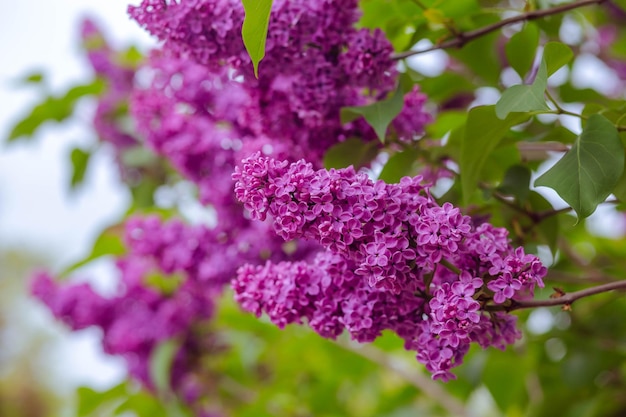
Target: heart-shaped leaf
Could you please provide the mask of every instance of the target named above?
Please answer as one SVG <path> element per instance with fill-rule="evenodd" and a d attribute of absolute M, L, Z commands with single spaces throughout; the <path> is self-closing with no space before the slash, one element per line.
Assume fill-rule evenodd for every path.
<path fill-rule="evenodd" d="M 505 119 L 509 113 L 514 112 L 545 111 L 549 109 L 544 96 L 547 84 L 547 67 L 545 61 L 542 61 L 535 79 L 531 85 L 516 85 L 511 87 L 504 92 L 499 100 L 496 104 L 496 114 L 498 118 Z"/>
<path fill-rule="evenodd" d="M 546 186 L 555 190 L 576 212 L 579 219 L 587 217 L 594 212 L 598 204 L 604 201 L 613 190 L 619 181 L 624 169 L 624 150 L 617 130 L 613 124 L 602 115 L 596 114 L 591 116 L 581 135 L 570 150 L 550 169 L 535 181 L 535 186 Z"/>

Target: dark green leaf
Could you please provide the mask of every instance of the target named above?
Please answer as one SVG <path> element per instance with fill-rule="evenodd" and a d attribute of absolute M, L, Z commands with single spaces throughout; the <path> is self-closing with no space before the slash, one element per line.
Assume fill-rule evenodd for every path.
<path fill-rule="evenodd" d="M 529 369 L 527 357 L 524 357 L 510 349 L 504 352 L 493 350 L 490 352 L 483 373 L 482 381 L 491 393 L 493 398 L 500 409 L 506 415 L 510 415 L 510 409 L 523 404 L 527 401 L 525 385 L 525 377 Z"/>
<path fill-rule="evenodd" d="M 451 49 L 447 51 L 455 58 L 466 64 L 483 82 L 494 86 L 498 81 L 501 71 L 501 66 L 499 58 L 496 52 L 498 48 L 497 44 L 499 37 L 498 31 L 493 33 L 483 36 L 467 44 L 462 49 Z M 493 23 L 493 18 L 490 16 L 486 16 L 476 24 L 483 25 Z M 481 81 L 474 80 L 475 84 L 480 85 Z"/>
<path fill-rule="evenodd" d="M 620 178 L 613 191 L 613 193 L 618 200 L 622 203 L 626 203 L 626 169 L 625 169 L 620 177 Z"/>
<path fill-rule="evenodd" d="M 350 138 L 345 141 L 332 146 L 324 155 L 324 166 L 326 169 L 335 168 L 344 168 L 352 165 L 357 169 L 369 163 L 376 155 L 377 151 L 375 142 L 364 142 L 357 138 Z"/>
<path fill-rule="evenodd" d="M 544 48 L 543 58 L 547 66 L 547 75 L 550 76 L 563 66 L 569 63 L 572 59 L 574 55 L 570 47 L 560 42 L 548 42 Z"/>
<path fill-rule="evenodd" d="M 578 214 L 579 219 L 587 217 L 594 212 L 598 204 L 605 200 L 617 184 L 624 170 L 624 150 L 615 126 L 603 116 L 597 114 L 591 116 L 581 135 L 570 150 L 550 169 L 535 181 L 535 186 L 546 186 L 555 190 Z"/>
<path fill-rule="evenodd" d="M 519 165 L 514 165 L 507 170 L 503 180 L 497 190 L 504 194 L 514 196 L 519 203 L 525 202 L 528 197 L 530 191 L 529 186 L 530 186 L 531 172 L 527 167 Z"/>
<path fill-rule="evenodd" d="M 531 68 L 533 64 L 539 42 L 539 30 L 535 24 L 528 22 L 521 30 L 512 36 L 505 46 L 505 51 L 507 59 L 512 68 L 523 78 Z"/>
<path fill-rule="evenodd" d="M 404 103 L 401 87 L 399 87 L 391 96 L 384 100 L 376 102 L 366 106 L 354 107 L 345 107 L 341 109 L 341 117 L 342 123 L 347 123 L 356 119 L 362 115 L 368 123 L 375 131 L 380 141 L 384 143 L 387 129 L 389 125 L 393 120 L 402 110 Z"/>
<path fill-rule="evenodd" d="M 72 171 L 71 183 L 70 184 L 72 189 L 74 189 L 80 185 L 81 185 L 84 179 L 85 175 L 91 155 L 91 153 L 87 151 L 83 150 L 79 148 L 74 148 L 72 151 L 70 156 L 73 170 Z"/>
<path fill-rule="evenodd" d="M 242 35 L 244 44 L 253 63 L 255 75 L 258 79 L 258 65 L 265 55 L 265 47 L 271 9 L 272 7 L 272 0 L 242 0 L 245 12 L 245 16 L 242 28 Z"/>
<path fill-rule="evenodd" d="M 532 115 L 524 113 L 511 113 L 503 120 L 496 116 L 494 106 L 481 106 L 470 109 L 461 147 L 461 153 L 459 161 L 463 198 L 466 205 L 471 195 L 476 188 L 479 176 L 487 158 L 510 128 L 527 120 Z"/>
<path fill-rule="evenodd" d="M 560 226 L 558 217 L 555 214 L 542 220 L 536 227 L 540 236 L 550 248 L 553 253 L 556 253 Z M 549 210 L 553 210 L 553 206 L 541 195 L 533 190 L 529 196 L 530 209 L 535 213 L 544 212 Z"/>
<path fill-rule="evenodd" d="M 549 110 L 544 95 L 547 84 L 547 71 L 545 62 L 543 60 L 534 81 L 531 85 L 516 85 L 506 89 L 496 104 L 496 113 L 499 119 L 505 119 L 510 112 L 519 112 L 540 111 Z"/>
<path fill-rule="evenodd" d="M 418 155 L 418 151 L 409 147 L 407 150 L 394 154 L 385 165 L 379 177 L 381 179 L 387 183 L 398 183 L 402 177 L 409 175 L 413 172 L 413 166 Z"/>

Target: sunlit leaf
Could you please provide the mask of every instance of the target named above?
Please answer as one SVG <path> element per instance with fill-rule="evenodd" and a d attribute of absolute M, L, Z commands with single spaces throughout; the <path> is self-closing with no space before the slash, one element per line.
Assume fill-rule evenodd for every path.
<path fill-rule="evenodd" d="M 107 255 L 118 256 L 123 255 L 126 251 L 122 238 L 123 228 L 121 225 L 115 225 L 105 229 L 97 238 L 89 255 L 85 258 L 73 264 L 64 271 L 63 276 L 67 276 L 72 271 L 81 267 L 94 260 Z"/>
<path fill-rule="evenodd" d="M 23 138 L 28 138 L 34 135 L 37 130 L 45 123 L 51 121 L 60 122 L 70 117 L 73 113 L 76 102 L 81 98 L 87 96 L 100 94 L 104 89 L 104 82 L 97 80 L 90 84 L 77 86 L 69 89 L 63 96 L 49 96 L 44 98 L 43 101 L 33 107 L 28 115 L 14 125 L 7 139 L 8 143 Z"/>
<path fill-rule="evenodd" d="M 253 63 L 255 75 L 258 77 L 258 65 L 265 55 L 265 51 L 266 39 L 268 30 L 270 14 L 273 0 L 242 0 L 245 12 L 245 16 L 242 28 L 242 35 L 244 44 Z"/>
<path fill-rule="evenodd" d="M 574 55 L 570 47 L 560 42 L 549 42 L 544 46 L 543 59 L 545 60 L 547 67 L 547 76 L 549 77 L 559 69 L 571 61 Z"/>

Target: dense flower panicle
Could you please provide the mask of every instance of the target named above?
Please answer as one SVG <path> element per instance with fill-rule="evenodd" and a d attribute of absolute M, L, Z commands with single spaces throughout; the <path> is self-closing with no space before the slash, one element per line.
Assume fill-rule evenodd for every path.
<path fill-rule="evenodd" d="M 417 356 L 437 378 L 446 380 L 453 377 L 450 369 L 459 365 L 472 342 L 487 346 L 502 347 L 514 342 L 520 334 L 507 314 L 484 310 L 485 305 L 493 306 L 531 295 L 536 286 L 542 287 L 546 269 L 535 255 L 525 254 L 523 248 L 514 249 L 510 244 L 506 230 L 484 223 L 477 226 L 449 202 L 439 206 L 419 177 L 405 177 L 396 185 L 373 180 L 351 168 L 336 170 L 315 170 L 312 165 L 301 160 L 291 164 L 256 154 L 244 160 L 233 176 L 236 196 L 255 219 L 271 219 L 276 233 L 286 239 L 302 238 L 317 241 L 329 252 L 324 257 L 342 265 L 340 274 L 336 268 L 331 272 L 318 264 L 288 263 L 243 267 L 233 285 L 242 307 L 259 315 L 264 311 L 280 326 L 306 319 L 311 327 L 324 336 L 333 338 L 344 328 L 358 341 L 371 341 L 384 329 L 394 330 L 405 339 L 407 348 L 418 352 Z M 349 326 L 348 317 L 359 317 L 360 323 L 367 323 L 366 336 Z M 324 306 L 323 312 L 336 311 L 323 321 L 318 316 L 319 306 Z M 384 312 L 371 306 L 372 296 L 385 306 Z M 346 316 L 350 300 L 354 302 L 354 315 Z M 408 319 L 404 314 L 406 305 L 413 305 Z M 325 323 L 326 332 L 318 330 L 320 321 Z M 286 298 L 271 295 L 288 294 Z"/>
<path fill-rule="evenodd" d="M 314 245 L 302 245 L 289 256 L 280 249 L 284 242 L 264 229 L 253 226 L 232 236 L 220 229 L 210 229 L 203 226 L 188 226 L 179 221 L 162 222 L 159 218 L 153 216 L 142 218 L 130 218 L 125 225 L 125 241 L 129 252 L 115 264 L 120 273 L 120 285 L 112 297 L 103 297 L 86 284 L 63 285 L 55 282 L 47 273 L 38 274 L 33 281 L 32 293 L 46 304 L 54 315 L 76 331 L 93 325 L 102 329 L 104 351 L 110 354 L 123 356 L 127 361 L 130 374 L 150 387 L 149 362 L 151 353 L 160 342 L 176 337 L 180 339 L 182 344 L 174 370 L 172 383 L 174 388 L 182 387 L 181 382 L 189 378 L 194 369 L 187 367 L 195 355 L 205 354 L 194 350 L 199 341 L 195 326 L 210 320 L 213 314 L 215 299 L 221 295 L 223 288 L 232 278 L 241 262 L 259 263 L 263 260 L 303 259 L 315 249 Z"/>
<path fill-rule="evenodd" d="M 129 149 L 140 145 L 139 140 L 128 131 L 128 120 L 126 116 L 129 96 L 134 87 L 136 69 L 136 64 L 125 62 L 121 59 L 122 53 L 110 47 L 103 34 L 93 20 L 85 19 L 82 23 L 81 34 L 83 46 L 86 52 L 88 60 L 94 71 L 96 76 L 105 83 L 104 92 L 98 96 L 97 103 L 93 119 L 93 126 L 100 140 L 112 146 L 122 177 L 127 178 L 131 176 L 128 167 L 124 166 L 122 159 L 123 153 Z"/>
<path fill-rule="evenodd" d="M 338 255 L 326 251 L 320 253 L 310 264 L 304 261 L 294 262 L 268 263 L 263 266 L 246 265 L 240 268 L 237 279 L 232 282 L 236 299 L 244 309 L 258 316 L 265 312 L 272 321 L 281 328 L 288 324 L 295 323 L 302 324 L 304 319 L 318 333 L 324 337 L 334 339 L 345 330 L 351 334 L 352 338 L 360 342 L 372 342 L 386 329 L 396 330 L 403 336 L 413 338 L 418 325 L 422 320 L 421 313 L 425 300 L 414 297 L 411 293 L 394 295 L 387 291 L 370 287 L 354 272 L 355 266 Z M 402 308 L 398 308 L 398 303 L 402 303 Z"/>
<path fill-rule="evenodd" d="M 151 54 L 141 74 L 142 87 L 136 86 L 132 92 L 130 110 L 139 132 L 156 152 L 171 161 L 175 169 L 198 185 L 202 203 L 215 206 L 220 224 L 234 228 L 248 227 L 228 181 L 237 161 L 258 151 L 278 159 L 296 160 L 304 157 L 316 167 L 321 167 L 325 152 L 332 146 L 352 136 L 372 141 L 376 136 L 372 128 L 362 119 L 346 124 L 341 123 L 340 112 L 343 107 L 365 105 L 384 97 L 395 88 L 397 77 L 392 46 L 381 31 L 354 28 L 360 14 L 357 1 L 314 0 L 274 0 L 267 39 L 266 56 L 262 62 L 258 79 L 252 74 L 252 67 L 241 38 L 241 26 L 244 15 L 241 2 L 232 0 L 197 0 L 165 1 L 143 0 L 140 5 L 130 7 L 129 12 L 135 20 L 164 42 L 162 50 Z M 406 96 L 406 109 L 399 117 L 395 129 L 402 141 L 420 136 L 431 117 L 423 108 L 425 96 L 415 90 Z"/>
<path fill-rule="evenodd" d="M 408 142 L 420 137 L 423 135 L 425 126 L 432 122 L 433 116 L 424 109 L 427 97 L 424 93 L 420 92 L 419 86 L 415 85 L 411 91 L 404 95 L 404 106 L 400 114 L 393 120 L 392 125 L 399 140 L 404 142 Z"/>
<path fill-rule="evenodd" d="M 200 119 L 207 119 L 214 124 L 227 123 L 232 130 L 230 138 L 244 142 L 263 137 L 275 158 L 281 156 L 275 152 L 277 147 L 286 147 L 291 153 L 283 156 L 293 160 L 306 156 L 318 167 L 325 150 L 339 141 L 356 134 L 367 139 L 374 137 L 370 128 L 360 122 L 343 127 L 338 116 L 341 107 L 362 105 L 383 97 L 395 87 L 397 71 L 391 57 L 392 47 L 380 31 L 356 30 L 353 25 L 359 17 L 358 2 L 320 1 L 275 1 L 270 19 L 266 56 L 262 63 L 258 81 L 253 75 L 240 35 L 243 12 L 240 2 L 229 0 L 213 0 L 170 2 L 145 1 L 130 10 L 130 15 L 165 42 L 162 56 L 149 64 L 166 76 L 156 77 L 152 87 L 140 94 L 143 98 L 135 103 L 136 113 L 144 111 L 141 107 L 149 95 L 155 96 L 153 100 L 170 101 L 169 108 L 179 110 L 183 107 L 187 117 L 179 116 L 180 125 L 198 124 L 202 126 L 202 141 L 212 133 Z M 222 111 L 212 102 L 212 97 L 241 97 L 243 101 L 232 103 L 228 111 Z M 175 77 L 178 87 L 164 89 L 163 78 Z M 423 131 L 423 121 L 417 121 L 412 134 Z M 158 129 L 158 125 L 144 124 L 144 133 Z M 206 86 L 212 86 L 213 92 L 208 96 L 194 93 L 206 91 Z M 238 44 L 237 48 L 223 46 L 230 41 Z M 152 118 L 163 117 L 155 108 Z M 250 154 L 236 155 L 236 161 Z M 159 133 L 167 141 L 170 135 Z M 405 128 L 409 119 L 405 118 Z"/>

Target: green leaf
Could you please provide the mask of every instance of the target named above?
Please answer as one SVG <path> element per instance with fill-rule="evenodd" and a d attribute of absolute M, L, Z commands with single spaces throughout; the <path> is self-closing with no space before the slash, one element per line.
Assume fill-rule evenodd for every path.
<path fill-rule="evenodd" d="M 134 146 L 134 147 L 124 150 L 121 155 L 121 160 L 124 165 L 130 167 L 145 167 L 155 163 L 157 157 L 153 151 L 146 147 L 142 146 Z"/>
<path fill-rule="evenodd" d="M 393 120 L 402 110 L 404 103 L 401 87 L 399 87 L 392 95 L 384 100 L 373 103 L 369 105 L 357 107 L 345 107 L 341 109 L 341 119 L 342 123 L 347 123 L 356 119 L 362 115 L 371 127 L 372 126 L 381 142 L 384 143 L 387 129 L 389 125 Z"/>
<path fill-rule="evenodd" d="M 530 187 L 531 172 L 527 167 L 519 165 L 513 165 L 506 172 L 503 180 L 497 190 L 504 194 L 514 196 L 518 202 L 522 203 L 526 201 L 530 192 L 529 185 Z"/>
<path fill-rule="evenodd" d="M 409 175 L 413 172 L 413 166 L 418 155 L 418 150 L 410 148 L 395 154 L 388 160 L 380 174 L 379 178 L 387 183 L 398 183 L 402 177 Z"/>
<path fill-rule="evenodd" d="M 45 77 L 43 72 L 36 71 L 30 73 L 25 76 L 22 77 L 17 80 L 17 84 L 41 84 L 45 82 Z"/>
<path fill-rule="evenodd" d="M 533 64 L 539 42 L 539 30 L 535 24 L 529 22 L 525 24 L 524 28 L 512 36 L 505 46 L 505 51 L 507 59 L 512 68 L 523 78 L 531 68 Z"/>
<path fill-rule="evenodd" d="M 96 391 L 88 387 L 79 387 L 77 390 L 78 403 L 77 408 L 77 413 L 78 417 L 85 417 L 90 416 L 100 408 L 109 407 L 123 400 L 127 394 L 127 390 L 126 381 L 105 391 L 101 392 Z"/>
<path fill-rule="evenodd" d="M 461 154 L 459 160 L 459 164 L 461 176 L 461 187 L 465 204 L 469 204 L 469 199 L 476 188 L 480 173 L 489 155 L 493 151 L 510 128 L 527 120 L 532 115 L 525 113 L 511 113 L 503 120 L 496 117 L 494 106 L 481 106 L 470 109 L 461 145 Z"/>
<path fill-rule="evenodd" d="M 373 159 L 377 153 L 376 142 L 364 142 L 357 138 L 350 138 L 345 141 L 334 145 L 324 154 L 324 166 L 326 169 L 335 168 L 344 168 L 352 165 L 357 169 L 365 165 Z"/>
<path fill-rule="evenodd" d="M 242 0 L 245 12 L 244 22 L 242 28 L 242 35 L 244 44 L 249 55 L 253 63 L 255 76 L 258 78 L 258 65 L 265 55 L 265 47 L 271 9 L 272 7 L 272 0 Z"/>
<path fill-rule="evenodd" d="M 626 203 L 626 169 L 625 169 L 620 177 L 620 178 L 613 191 L 613 193 L 618 200 L 622 203 Z"/>
<path fill-rule="evenodd" d="M 43 101 L 33 107 L 30 113 L 25 117 L 14 125 L 8 137 L 7 141 L 12 142 L 24 137 L 32 137 L 37 130 L 46 122 L 51 121 L 62 122 L 73 114 L 74 107 L 77 101 L 84 96 L 100 94 L 104 89 L 104 82 L 97 80 L 90 84 L 77 86 L 70 89 L 62 97 L 49 96 L 43 99 Z"/>
<path fill-rule="evenodd" d="M 544 46 L 543 58 L 547 66 L 547 75 L 548 77 L 555 73 L 559 69 L 570 62 L 574 55 L 570 47 L 560 42 L 549 42 Z"/>
<path fill-rule="evenodd" d="M 71 272 L 90 262 L 103 256 L 111 255 L 114 256 L 122 256 L 126 251 L 122 238 L 123 230 L 123 225 L 115 225 L 105 229 L 97 238 L 89 255 L 85 258 L 75 263 L 66 269 L 62 274 L 62 276 L 66 276 Z"/>
<path fill-rule="evenodd" d="M 162 342 L 155 347 L 151 354 L 149 366 L 150 376 L 151 380 L 157 391 L 163 398 L 167 398 L 171 396 L 171 389 L 170 382 L 171 370 L 174 358 L 180 347 L 180 341 L 174 338 Z"/>
<path fill-rule="evenodd" d="M 72 166 L 72 175 L 70 184 L 72 189 L 74 189 L 81 185 L 84 179 L 85 175 L 91 155 L 90 152 L 83 150 L 79 148 L 74 148 L 71 153 L 70 157 Z"/>
<path fill-rule="evenodd" d="M 550 248 L 551 252 L 556 254 L 560 226 L 558 216 L 554 215 L 542 220 L 536 227 L 540 236 Z M 534 191 L 530 192 L 528 201 L 530 205 L 530 209 L 534 212 L 541 212 L 551 210 L 553 210 L 553 206 L 540 194 Z"/>
<path fill-rule="evenodd" d="M 550 169 L 535 181 L 535 186 L 545 186 L 554 189 L 576 212 L 579 219 L 587 217 L 594 212 L 598 204 L 604 201 L 618 183 L 624 169 L 624 150 L 616 127 L 602 115 L 596 114 L 590 117 L 581 135 L 570 150 Z"/>
<path fill-rule="evenodd" d="M 526 401 L 525 377 L 530 369 L 530 358 L 522 356 L 511 349 L 503 352 L 494 349 L 490 352 L 483 372 L 482 381 L 491 393 L 493 398 L 500 409 L 506 415 L 515 415 L 512 409 L 522 406 Z M 514 379 L 511 375 L 515 375 Z"/>
<path fill-rule="evenodd" d="M 164 274 L 157 271 L 153 271 L 146 275 L 144 279 L 146 286 L 150 287 L 158 291 L 162 294 L 167 295 L 171 295 L 184 283 L 185 279 L 184 275 L 178 274 Z"/>
<path fill-rule="evenodd" d="M 535 79 L 531 85 L 516 85 L 506 89 L 496 104 L 496 115 L 501 119 L 505 119 L 509 113 L 514 112 L 545 111 L 549 109 L 544 96 L 547 84 L 547 71 L 545 61 L 542 61 Z"/>

